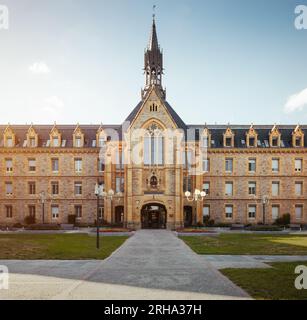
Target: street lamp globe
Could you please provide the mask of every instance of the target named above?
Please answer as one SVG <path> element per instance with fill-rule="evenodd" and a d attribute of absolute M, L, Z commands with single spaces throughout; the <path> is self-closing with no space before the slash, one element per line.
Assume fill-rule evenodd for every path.
<path fill-rule="evenodd" d="M 185 197 L 187 197 L 187 198 L 191 196 L 191 192 L 187 191 L 185 193 Z"/>

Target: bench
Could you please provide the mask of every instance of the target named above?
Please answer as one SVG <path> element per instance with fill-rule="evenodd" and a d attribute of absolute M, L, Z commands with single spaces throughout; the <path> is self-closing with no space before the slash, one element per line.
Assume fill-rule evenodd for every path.
<path fill-rule="evenodd" d="M 232 224 L 231 226 L 231 230 L 244 230 L 244 225 L 242 224 Z"/>
<path fill-rule="evenodd" d="M 301 231 L 302 229 L 300 224 L 290 224 L 290 229 L 292 230 L 296 230 Z"/>

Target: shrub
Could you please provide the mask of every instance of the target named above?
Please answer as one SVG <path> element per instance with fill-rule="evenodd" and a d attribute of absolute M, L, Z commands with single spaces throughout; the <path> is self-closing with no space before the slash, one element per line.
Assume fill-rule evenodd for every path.
<path fill-rule="evenodd" d="M 35 224 L 36 220 L 34 216 L 27 216 L 24 218 L 24 222 L 26 225 L 30 225 Z"/>
<path fill-rule="evenodd" d="M 60 226 L 56 224 L 32 224 L 34 225 L 29 225 L 24 229 L 29 230 L 60 230 Z"/>
<path fill-rule="evenodd" d="M 281 217 L 277 219 L 276 220 L 274 224 L 280 226 L 286 226 L 290 224 L 291 218 L 290 214 L 288 213 L 286 214 L 285 214 Z"/>
<path fill-rule="evenodd" d="M 255 225 L 253 226 L 247 227 L 246 230 L 253 231 L 282 231 L 282 227 L 281 229 L 280 226 L 274 225 Z"/>
<path fill-rule="evenodd" d="M 13 226 L 13 228 L 21 228 L 24 226 L 20 223 L 15 223 Z"/>
<path fill-rule="evenodd" d="M 228 228 L 232 226 L 232 224 L 228 223 L 223 223 L 220 222 L 216 223 L 212 226 L 217 227 L 224 228 Z"/>
<path fill-rule="evenodd" d="M 70 224 L 75 225 L 76 223 L 76 215 L 68 215 L 68 224 Z"/>
<path fill-rule="evenodd" d="M 215 221 L 212 219 L 210 219 L 210 216 L 205 216 L 204 219 L 204 224 L 206 227 L 210 227 L 214 226 Z"/>

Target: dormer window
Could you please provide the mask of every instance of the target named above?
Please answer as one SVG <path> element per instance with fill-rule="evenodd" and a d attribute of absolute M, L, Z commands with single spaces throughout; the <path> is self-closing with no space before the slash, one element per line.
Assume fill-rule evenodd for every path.
<path fill-rule="evenodd" d="M 36 147 L 36 139 L 33 137 L 29 139 L 29 143 L 30 147 Z"/>
<path fill-rule="evenodd" d="M 292 143 L 293 147 L 295 147 L 299 148 L 300 147 L 304 147 L 304 133 L 299 125 L 294 129 L 294 131 L 292 133 Z"/>
<path fill-rule="evenodd" d="M 6 142 L 6 146 L 9 147 L 13 147 L 13 138 L 11 137 L 7 137 Z"/>
<path fill-rule="evenodd" d="M 295 147 L 300 147 L 301 145 L 302 138 L 300 137 L 296 137 L 295 140 Z"/>
<path fill-rule="evenodd" d="M 101 149 L 102 148 L 105 146 L 106 141 L 106 137 L 104 135 L 100 135 L 99 138 L 98 145 Z"/>
<path fill-rule="evenodd" d="M 78 123 L 73 133 L 73 143 L 74 147 L 79 148 L 83 147 L 84 145 L 84 135 L 81 128 L 79 124 Z"/>
<path fill-rule="evenodd" d="M 53 137 L 53 147 L 59 147 L 59 138 L 57 137 Z"/>
<path fill-rule="evenodd" d="M 246 143 L 247 147 L 257 147 L 258 135 L 255 129 L 254 128 L 253 123 L 250 127 L 248 132 L 246 132 Z"/>
<path fill-rule="evenodd" d="M 232 145 L 232 138 L 230 137 L 226 137 L 225 140 L 225 146 L 227 147 L 231 147 Z"/>
<path fill-rule="evenodd" d="M 229 126 L 223 136 L 224 143 L 224 147 L 234 147 L 234 133 L 232 131 L 230 127 Z"/>
<path fill-rule="evenodd" d="M 254 147 L 255 145 L 255 138 L 254 137 L 250 137 L 249 140 L 249 147 Z"/>
<path fill-rule="evenodd" d="M 278 147 L 278 141 L 279 141 L 278 137 L 272 137 L 272 141 L 271 146 L 274 147 Z"/>
<path fill-rule="evenodd" d="M 80 137 L 76 137 L 75 140 L 75 147 L 79 147 L 78 148 L 82 147 L 82 138 Z"/>
<path fill-rule="evenodd" d="M 209 148 L 211 145 L 211 136 L 210 132 L 206 126 L 205 128 L 201 135 L 201 139 L 202 143 L 201 144 L 202 148 Z"/>
<path fill-rule="evenodd" d="M 270 146 L 273 147 L 280 147 L 281 143 L 281 135 L 276 125 L 274 125 L 270 133 Z"/>

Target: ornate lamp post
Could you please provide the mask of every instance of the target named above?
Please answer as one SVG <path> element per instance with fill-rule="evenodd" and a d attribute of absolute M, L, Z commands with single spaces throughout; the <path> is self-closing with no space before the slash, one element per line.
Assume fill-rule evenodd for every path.
<path fill-rule="evenodd" d="M 46 195 L 44 191 L 43 190 L 40 194 L 42 207 L 42 224 L 46 223 L 45 222 L 45 207 Z"/>
<path fill-rule="evenodd" d="M 185 196 L 189 202 L 198 201 L 203 201 L 206 196 L 207 195 L 205 191 L 200 191 L 199 189 L 195 189 L 194 193 L 193 194 L 189 191 L 187 191 L 185 192 Z"/>
<path fill-rule="evenodd" d="M 96 247 L 98 250 L 100 246 L 99 239 L 99 197 L 102 196 L 103 196 L 103 186 L 97 183 L 96 182 L 95 189 L 95 194 L 97 198 L 97 209 L 96 226 Z"/>
<path fill-rule="evenodd" d="M 189 192 L 191 191 L 186 191 L 185 194 L 186 199 L 190 202 L 194 202 L 203 201 L 206 196 L 207 195 L 205 191 L 200 191 L 199 189 L 195 189 L 193 193 Z M 197 218 L 195 215 L 195 223 L 197 222 Z"/>
<path fill-rule="evenodd" d="M 266 222 L 266 206 L 269 202 L 269 197 L 266 195 L 265 194 L 262 198 L 263 212 L 263 222 L 264 226 Z"/>

